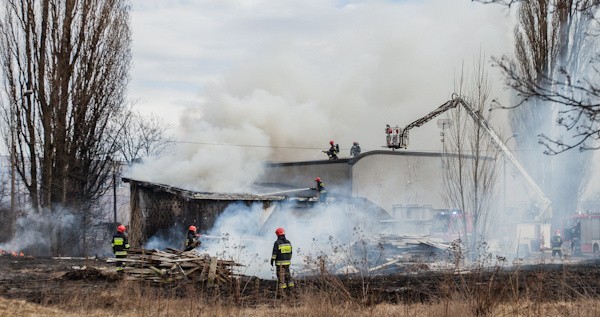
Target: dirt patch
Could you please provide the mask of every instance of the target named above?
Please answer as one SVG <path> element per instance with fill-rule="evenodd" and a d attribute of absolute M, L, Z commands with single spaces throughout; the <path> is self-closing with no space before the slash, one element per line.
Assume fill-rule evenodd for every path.
<path fill-rule="evenodd" d="M 63 274 L 62 279 L 67 280 L 73 281 L 77 280 L 90 281 L 100 281 L 113 282 L 121 280 L 122 278 L 116 274 L 104 272 L 96 268 L 84 267 L 80 269 L 73 269 Z"/>

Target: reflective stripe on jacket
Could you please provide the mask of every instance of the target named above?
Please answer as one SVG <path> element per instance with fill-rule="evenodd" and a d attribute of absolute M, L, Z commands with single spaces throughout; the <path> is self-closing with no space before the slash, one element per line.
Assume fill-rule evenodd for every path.
<path fill-rule="evenodd" d="M 127 251 L 130 247 L 127 237 L 124 233 L 118 232 L 113 236 L 113 237 L 111 245 L 112 244 L 113 251 L 115 255 L 126 255 Z"/>
<path fill-rule="evenodd" d="M 292 256 L 293 250 L 291 243 L 286 239 L 284 235 L 278 237 L 274 244 L 272 256 L 272 260 L 275 260 L 275 265 L 290 265 Z"/>

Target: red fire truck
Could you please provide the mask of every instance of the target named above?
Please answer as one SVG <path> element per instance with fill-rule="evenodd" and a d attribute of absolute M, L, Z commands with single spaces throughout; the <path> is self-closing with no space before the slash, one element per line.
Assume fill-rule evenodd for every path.
<path fill-rule="evenodd" d="M 566 247 L 570 247 L 571 253 L 574 255 L 591 254 L 596 255 L 600 255 L 600 213 L 580 212 L 571 216 L 568 220 L 563 231 L 564 231 L 565 241 L 571 243 Z"/>

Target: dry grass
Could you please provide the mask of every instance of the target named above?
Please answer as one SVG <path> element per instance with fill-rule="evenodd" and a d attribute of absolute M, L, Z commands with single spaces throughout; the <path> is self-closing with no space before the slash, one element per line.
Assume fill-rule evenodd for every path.
<path fill-rule="evenodd" d="M 211 316 L 218 317 L 225 316 L 270 317 L 279 315 L 292 316 L 321 316 L 326 317 L 349 316 L 376 316 L 380 317 L 395 316 L 430 316 L 465 317 L 476 316 L 471 313 L 467 303 L 457 300 L 428 304 L 382 304 L 366 307 L 350 302 L 333 304 L 337 301 L 328 298 L 305 295 L 298 299 L 291 301 L 280 300 L 269 305 L 262 305 L 254 307 L 239 307 L 192 297 L 183 299 L 152 297 L 141 297 L 137 294 L 132 294 L 127 298 L 119 300 L 119 296 L 126 295 L 119 292 L 111 295 L 106 294 L 98 298 L 77 298 L 65 299 L 65 302 L 51 308 L 19 300 L 9 300 L 0 298 L 0 315 L 8 317 L 17 316 L 67 316 L 120 316 L 124 317 L 145 316 Z M 495 307 L 489 316 L 569 316 L 588 317 L 600 315 L 600 300 L 579 300 L 570 302 L 544 303 L 524 302 L 503 304 Z M 108 300 L 115 302 L 113 307 L 100 308 L 98 305 Z"/>
<path fill-rule="evenodd" d="M 394 316 L 445 316 L 449 317 L 492 316 L 600 316 L 600 299 L 582 298 L 566 301 L 552 302 L 524 300 L 513 298 L 503 302 L 497 301 L 485 312 L 475 309 L 480 304 L 476 298 L 478 293 L 455 293 L 450 297 L 429 303 L 401 304 L 384 303 L 373 305 L 365 304 L 358 300 L 341 295 L 340 291 L 318 289 L 310 286 L 301 287 L 295 296 L 282 299 L 265 299 L 259 303 L 236 301 L 233 297 L 196 288 L 171 290 L 154 287 L 135 282 L 121 282 L 112 290 L 102 289 L 92 292 L 71 293 L 53 301 L 52 305 L 45 303 L 40 305 L 20 300 L 9 300 L 0 298 L 0 316 L 119 316 L 123 317 L 134 316 L 215 316 L 241 316 L 270 317 L 279 315 L 292 316 L 325 316 L 330 317 L 375 316 L 379 317 Z"/>
<path fill-rule="evenodd" d="M 306 279 L 297 279 L 298 288 L 294 296 L 282 299 L 274 299 L 276 282 L 250 279 L 245 282 L 219 288 L 211 288 L 197 284 L 159 287 L 149 282 L 130 281 L 88 282 L 65 280 L 48 280 L 53 290 L 38 284 L 30 290 L 40 291 L 39 296 L 26 297 L 40 305 L 18 300 L 0 299 L 0 316 L 178 316 L 270 316 L 278 315 L 293 316 L 378 316 L 444 316 L 448 317 L 493 316 L 600 316 L 600 284 L 593 282 L 600 278 L 600 267 L 587 265 L 573 270 L 565 266 L 557 270 L 549 270 L 543 266 L 525 270 L 504 271 L 499 269 L 477 269 L 468 274 L 439 273 L 423 274 L 409 278 L 403 275 L 349 279 L 324 272 Z"/>

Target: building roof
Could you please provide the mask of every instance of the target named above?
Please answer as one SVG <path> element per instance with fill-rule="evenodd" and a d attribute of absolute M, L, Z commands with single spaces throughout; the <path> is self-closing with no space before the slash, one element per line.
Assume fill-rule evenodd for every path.
<path fill-rule="evenodd" d="M 129 178 L 123 177 L 122 180 L 127 183 L 134 183 L 139 186 L 158 191 L 169 193 L 193 200 L 212 200 L 235 201 L 278 201 L 285 200 L 286 196 L 281 195 L 265 194 L 235 193 L 204 192 L 201 192 L 183 189 L 159 183 L 154 183 L 146 181 L 136 180 Z"/>

